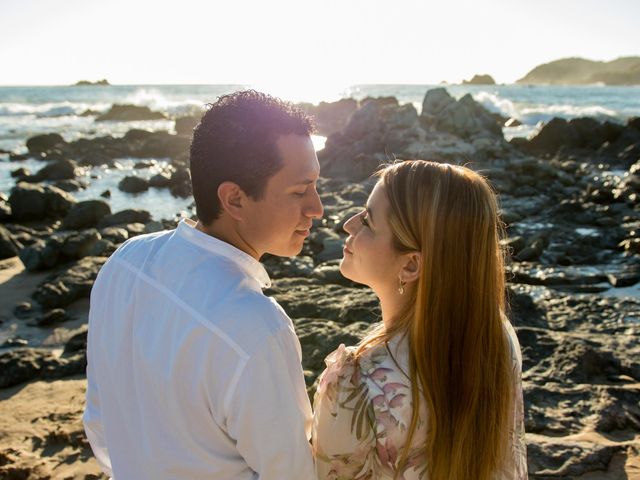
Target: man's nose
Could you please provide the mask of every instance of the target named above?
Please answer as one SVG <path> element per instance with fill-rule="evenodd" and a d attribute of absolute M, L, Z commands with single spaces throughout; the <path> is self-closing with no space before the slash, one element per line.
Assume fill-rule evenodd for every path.
<path fill-rule="evenodd" d="M 321 200 L 317 191 L 314 190 L 312 197 L 311 203 L 305 212 L 308 217 L 315 218 L 322 218 L 324 210 Z"/>

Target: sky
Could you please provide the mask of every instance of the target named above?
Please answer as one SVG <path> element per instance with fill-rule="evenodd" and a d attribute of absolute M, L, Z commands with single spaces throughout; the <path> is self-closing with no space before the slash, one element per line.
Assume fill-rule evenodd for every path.
<path fill-rule="evenodd" d="M 607 61 L 618 57 L 640 55 L 640 0 L 313 0 L 174 0 L 0 0 L 0 85 L 66 85 L 82 79 L 95 80 L 105 78 L 112 84 L 248 84 L 267 87 L 274 86 L 334 87 L 368 83 L 398 83 L 431 84 L 443 81 L 458 82 L 478 74 L 491 74 L 498 83 L 511 83 L 539 64 L 571 56 Z"/>

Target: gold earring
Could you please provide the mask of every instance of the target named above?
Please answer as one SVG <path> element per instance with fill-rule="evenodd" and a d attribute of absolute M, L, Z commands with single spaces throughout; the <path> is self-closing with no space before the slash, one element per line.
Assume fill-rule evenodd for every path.
<path fill-rule="evenodd" d="M 404 293 L 404 288 L 405 282 L 401 280 L 399 280 L 400 285 L 398 289 L 398 293 L 401 295 L 405 294 Z"/>

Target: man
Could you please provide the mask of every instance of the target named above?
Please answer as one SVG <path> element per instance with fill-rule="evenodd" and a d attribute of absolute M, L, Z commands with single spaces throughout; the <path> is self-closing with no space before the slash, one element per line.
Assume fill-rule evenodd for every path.
<path fill-rule="evenodd" d="M 270 285 L 268 274 L 258 260 L 265 253 L 288 257 L 299 253 L 314 219 L 322 216 L 323 210 L 316 188 L 320 168 L 310 137 L 312 127 L 308 117 L 287 103 L 254 91 L 245 91 L 222 97 L 206 111 L 194 132 L 190 159 L 193 190 L 199 222 L 182 221 L 176 230 L 137 237 L 123 244 L 104 265 L 93 287 L 89 319 L 88 350 L 88 386 L 84 422 L 87 435 L 100 466 L 117 480 L 139 479 L 308 479 L 314 476 L 309 443 L 311 413 L 300 362 L 300 346 L 290 319 L 273 299 L 264 296 L 261 289 Z"/>

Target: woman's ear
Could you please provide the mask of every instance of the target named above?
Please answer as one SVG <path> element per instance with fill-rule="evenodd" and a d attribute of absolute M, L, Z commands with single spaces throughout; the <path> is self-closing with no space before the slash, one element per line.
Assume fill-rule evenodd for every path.
<path fill-rule="evenodd" d="M 222 209 L 231 216 L 235 220 L 242 220 L 242 210 L 246 196 L 241 188 L 234 182 L 227 181 L 220 184 L 218 188 L 217 193 Z"/>
<path fill-rule="evenodd" d="M 403 265 L 401 269 L 399 277 L 402 282 L 409 283 L 417 281 L 419 279 L 422 267 L 422 256 L 421 252 L 411 252 L 403 255 L 404 259 Z"/>

